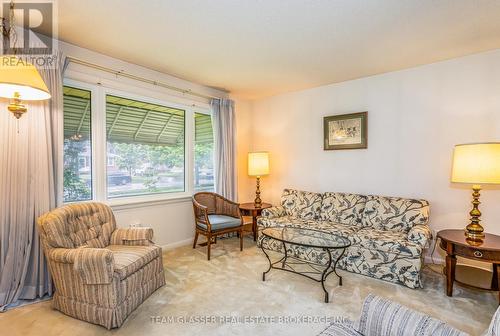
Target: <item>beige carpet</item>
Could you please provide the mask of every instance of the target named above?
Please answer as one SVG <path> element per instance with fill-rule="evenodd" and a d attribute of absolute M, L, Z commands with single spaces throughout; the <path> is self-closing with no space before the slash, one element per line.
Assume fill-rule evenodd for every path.
<path fill-rule="evenodd" d="M 448 322 L 454 326 L 473 335 L 479 335 L 485 330 L 497 306 L 497 293 L 466 289 L 455 285 L 454 297 L 449 298 L 443 293 L 444 278 L 427 268 L 424 273 L 425 289 L 415 290 L 339 270 L 344 277 L 344 286 L 338 288 L 336 276 L 331 275 L 326 286 L 330 289 L 331 303 L 323 304 L 323 293 L 319 284 L 294 274 L 273 270 L 268 274 L 266 282 L 261 281 L 262 271 L 267 269 L 267 261 L 261 252 L 249 238 L 245 240 L 245 250 L 239 253 L 237 238 L 217 241 L 211 262 L 206 260 L 206 247 L 199 247 L 194 251 L 189 245 L 164 253 L 167 285 L 157 291 L 131 315 L 120 329 L 109 331 L 101 327 L 76 320 L 50 308 L 50 301 L 23 307 L 0 314 L 0 335 L 69 335 L 73 336 L 84 335 L 255 335 L 317 335 L 327 324 L 324 319 L 339 317 L 357 318 L 364 297 L 369 293 L 384 296 Z M 225 318 L 225 323 L 221 323 L 221 318 Z"/>

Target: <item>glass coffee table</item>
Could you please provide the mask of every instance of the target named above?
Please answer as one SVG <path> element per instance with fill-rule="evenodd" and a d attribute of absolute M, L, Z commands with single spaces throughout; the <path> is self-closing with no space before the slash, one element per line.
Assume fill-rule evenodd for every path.
<path fill-rule="evenodd" d="M 342 286 L 342 277 L 337 274 L 336 269 L 336 265 L 343 255 L 346 248 L 352 244 L 346 237 L 322 231 L 311 229 L 288 227 L 271 227 L 263 229 L 262 234 L 266 237 L 283 243 L 284 256 L 273 263 L 262 245 L 261 248 L 269 262 L 269 267 L 267 271 L 263 272 L 262 280 L 265 281 L 266 274 L 272 269 L 278 269 L 301 275 L 320 283 L 325 293 L 325 302 L 329 303 L 329 295 L 324 284 L 327 278 L 331 273 L 335 273 L 339 279 L 339 285 Z M 307 261 L 288 255 L 287 244 L 321 249 L 327 253 L 328 257 L 328 261 L 327 265 L 323 265 Z M 299 267 L 304 270 L 298 270 Z"/>

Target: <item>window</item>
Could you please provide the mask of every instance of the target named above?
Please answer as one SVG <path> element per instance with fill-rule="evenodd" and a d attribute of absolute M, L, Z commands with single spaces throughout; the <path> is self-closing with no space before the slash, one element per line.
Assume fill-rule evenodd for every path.
<path fill-rule="evenodd" d="M 173 108 L 110 95 L 106 95 L 106 123 L 107 145 L 107 192 L 108 198 L 170 192 L 181 192 L 185 190 L 184 181 L 184 146 L 185 110 Z"/>
<path fill-rule="evenodd" d="M 64 88 L 64 177 L 64 202 L 71 202 L 91 200 L 102 201 L 109 201 L 114 204 L 162 200 L 167 198 L 186 197 L 197 191 L 214 191 L 214 140 L 212 120 L 208 107 L 170 103 L 171 102 L 135 95 L 136 88 L 130 87 L 130 92 L 113 90 L 101 85 L 84 84 L 71 80 L 66 80 Z"/>
<path fill-rule="evenodd" d="M 195 123 L 194 162 L 194 191 L 214 191 L 214 141 L 211 115 L 199 113 L 194 113 Z"/>
<path fill-rule="evenodd" d="M 91 134 L 91 92 L 86 90 L 70 87 L 64 87 L 64 111 L 63 126 L 64 130 L 63 177 L 64 191 L 63 198 L 65 202 L 92 200 L 92 152 L 91 145 L 92 141 Z"/>

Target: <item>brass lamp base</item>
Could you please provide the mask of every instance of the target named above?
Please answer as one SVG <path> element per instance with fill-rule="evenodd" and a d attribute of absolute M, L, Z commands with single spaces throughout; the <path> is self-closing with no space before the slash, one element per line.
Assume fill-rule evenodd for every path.
<path fill-rule="evenodd" d="M 484 228 L 480 224 L 481 218 L 481 213 L 478 207 L 479 207 L 480 201 L 479 201 L 481 186 L 479 185 L 473 185 L 473 194 L 472 192 L 473 199 L 472 203 L 474 208 L 470 212 L 470 217 L 471 223 L 466 226 L 465 233 L 468 239 L 475 241 L 476 240 L 480 241 L 485 237 Z"/>
<path fill-rule="evenodd" d="M 14 92 L 14 97 L 10 103 L 7 108 L 10 112 L 14 114 L 14 116 L 18 119 L 25 113 L 27 112 L 27 109 L 25 105 L 21 103 L 20 95 L 18 92 Z"/>
<path fill-rule="evenodd" d="M 260 176 L 257 176 L 256 181 L 256 197 L 254 201 L 254 204 L 255 208 L 261 208 L 262 206 L 262 201 L 260 197 Z"/>

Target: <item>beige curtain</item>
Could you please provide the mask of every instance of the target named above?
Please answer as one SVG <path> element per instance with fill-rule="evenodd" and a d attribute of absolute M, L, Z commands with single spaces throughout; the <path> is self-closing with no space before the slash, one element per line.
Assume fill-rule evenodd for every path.
<path fill-rule="evenodd" d="M 40 73 L 44 79 L 52 96 L 52 100 L 41 102 L 34 102 L 27 104 L 28 110 L 18 121 L 7 109 L 7 100 L 0 100 L 0 311 L 5 310 L 11 304 L 20 299 L 34 299 L 52 293 L 52 285 L 37 232 L 36 221 L 37 217 L 56 206 L 57 160 L 59 126 L 58 121 L 63 112 L 62 89 L 62 74 L 64 67 L 64 57 L 59 55 L 57 68 L 39 68 Z"/>
<path fill-rule="evenodd" d="M 236 161 L 236 124 L 234 106 L 234 101 L 229 99 L 212 99 L 210 103 L 212 111 L 215 137 L 215 163 L 216 173 L 215 178 L 216 192 L 229 199 L 235 201 L 237 200 L 237 184 Z"/>

